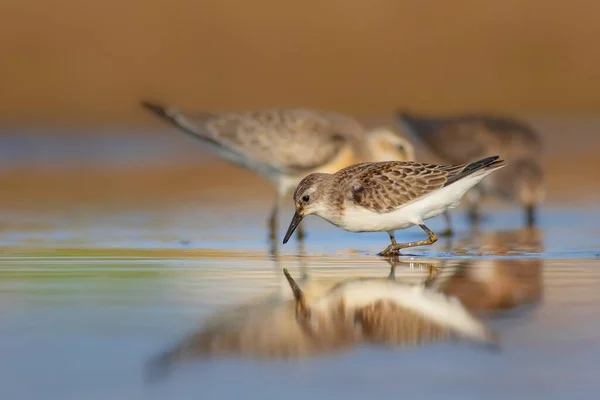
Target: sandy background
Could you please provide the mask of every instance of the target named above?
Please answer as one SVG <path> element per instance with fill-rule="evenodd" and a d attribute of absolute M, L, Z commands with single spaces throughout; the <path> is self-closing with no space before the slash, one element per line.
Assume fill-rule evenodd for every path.
<path fill-rule="evenodd" d="M 342 0 L 287 2 L 272 0 L 152 0 L 56 1 L 3 0 L 0 5 L 0 89 L 0 122 L 10 126 L 28 124 L 150 124 L 136 103 L 143 97 L 191 108 L 215 110 L 257 108 L 272 106 L 301 106 L 333 109 L 363 116 L 386 114 L 400 106 L 433 111 L 476 109 L 523 113 L 594 113 L 600 109 L 600 46 L 599 2 L 591 0 L 426 1 L 418 0 Z"/>

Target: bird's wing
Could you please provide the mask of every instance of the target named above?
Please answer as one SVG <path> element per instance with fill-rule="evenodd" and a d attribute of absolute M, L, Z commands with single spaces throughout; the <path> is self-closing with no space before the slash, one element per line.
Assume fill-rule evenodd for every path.
<path fill-rule="evenodd" d="M 237 162 L 268 167 L 284 173 L 297 174 L 309 172 L 333 161 L 354 137 L 355 131 L 360 130 L 360 125 L 349 118 L 310 110 L 288 109 L 273 109 L 254 112 L 213 114 L 207 113 L 187 113 L 162 109 L 162 117 L 194 137 L 213 144 L 220 153 L 229 152 Z M 161 114 L 150 107 L 146 106 L 156 113 Z"/>
<path fill-rule="evenodd" d="M 378 213 L 390 212 L 394 210 L 483 169 L 498 168 L 504 165 L 503 161 L 498 161 L 498 157 L 494 156 L 469 164 L 445 166 L 411 162 L 389 162 L 364 164 L 362 169 L 355 170 L 349 174 L 344 174 L 344 169 L 337 174 L 348 176 L 342 180 L 346 182 L 345 193 L 356 205 Z"/>

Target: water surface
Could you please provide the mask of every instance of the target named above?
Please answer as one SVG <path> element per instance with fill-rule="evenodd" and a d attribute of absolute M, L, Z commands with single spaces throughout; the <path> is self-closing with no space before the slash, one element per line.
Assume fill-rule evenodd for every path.
<path fill-rule="evenodd" d="M 451 272 L 462 262 L 462 273 L 447 290 L 460 298 L 500 333 L 502 350 L 496 353 L 463 342 L 434 344 L 415 348 L 382 348 L 363 346 L 339 353 L 292 360 L 262 360 L 234 357 L 221 357 L 179 365 L 167 379 L 149 383 L 143 379 L 145 362 L 208 320 L 233 307 L 255 304 L 278 292 L 281 282 L 277 272 L 284 266 L 296 276 L 306 273 L 310 281 L 325 285 L 351 276 L 386 277 L 391 267 L 373 254 L 387 245 L 385 234 L 348 234 L 316 219 L 307 219 L 308 238 L 302 247 L 293 240 L 285 246 L 277 245 L 277 258 L 270 253 L 261 209 L 206 209 L 196 208 L 87 215 L 76 224 L 66 215 L 52 214 L 5 215 L 1 243 L 0 272 L 0 397 L 8 399 L 93 399 L 314 397 L 351 398 L 402 396 L 465 398 L 596 398 L 598 391 L 597 366 L 600 355 L 600 232 L 594 222 L 599 220 L 598 210 L 549 207 L 542 209 L 540 230 L 519 230 L 520 212 L 508 208 L 492 210 L 478 232 L 472 232 L 459 212 L 456 217 L 458 236 L 452 241 L 441 239 L 435 246 L 412 249 L 401 261 L 430 262 Z M 428 270 L 420 264 L 400 264 L 396 270 L 397 279 L 417 283 L 425 278 Z M 396 236 L 409 241 L 423 234 L 417 229 L 409 229 Z M 442 229 L 442 220 L 431 220 L 432 229 Z M 282 226 L 291 213 L 282 212 Z"/>

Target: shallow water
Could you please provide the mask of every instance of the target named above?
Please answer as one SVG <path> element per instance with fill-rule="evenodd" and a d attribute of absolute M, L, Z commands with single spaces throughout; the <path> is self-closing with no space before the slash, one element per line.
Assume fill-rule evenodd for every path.
<path fill-rule="evenodd" d="M 358 398 L 395 395 L 460 398 L 596 398 L 599 388 L 597 367 L 600 354 L 600 249 L 599 210 L 544 207 L 539 230 L 514 229 L 522 218 L 516 209 L 491 210 L 478 232 L 471 232 L 460 212 L 454 216 L 458 234 L 453 241 L 442 239 L 433 246 L 412 249 L 396 269 L 396 280 L 419 283 L 428 275 L 425 266 L 408 262 L 429 262 L 440 268 L 451 283 L 446 288 L 499 332 L 502 351 L 495 352 L 464 342 L 440 343 L 414 348 L 386 348 L 362 346 L 334 354 L 290 360 L 260 360 L 236 357 L 222 357 L 178 365 L 166 379 L 150 382 L 143 380 L 145 363 L 214 316 L 235 306 L 254 304 L 277 293 L 281 280 L 277 273 L 284 266 L 296 276 L 306 272 L 310 282 L 325 285 L 350 277 L 387 277 L 391 266 L 374 254 L 387 244 L 386 234 L 352 234 L 341 231 L 315 218 L 307 220 L 308 239 L 301 247 L 293 239 L 285 246 L 277 245 L 277 257 L 270 256 L 262 209 L 197 209 L 154 210 L 86 215 L 35 214 L 3 216 L 4 228 L 0 238 L 3 255 L 0 260 L 0 399 L 69 399 L 226 398 L 305 397 Z M 416 228 L 397 234 L 398 239 L 409 240 L 423 236 Z M 431 220 L 431 229 L 443 229 L 442 218 Z M 290 210 L 282 212 L 280 231 L 284 230 Z M 462 263 L 462 274 L 456 274 L 458 263 Z"/>

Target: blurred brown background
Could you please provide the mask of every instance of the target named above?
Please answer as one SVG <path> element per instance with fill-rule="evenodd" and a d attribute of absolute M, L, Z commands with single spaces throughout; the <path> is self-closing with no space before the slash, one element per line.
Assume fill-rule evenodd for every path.
<path fill-rule="evenodd" d="M 389 113 L 400 105 L 421 110 L 449 111 L 470 109 L 536 113 L 585 113 L 600 110 L 600 26 L 598 19 L 600 4 L 596 1 L 523 0 L 519 1 L 327 0 L 294 2 L 275 0 L 161 0 L 46 1 L 3 0 L 0 5 L 0 48 L 3 56 L 0 65 L 0 121 L 10 125 L 70 123 L 99 124 L 150 123 L 136 105 L 140 98 L 149 98 L 188 108 L 241 109 L 275 106 L 301 106 L 340 110 L 360 116 Z"/>
<path fill-rule="evenodd" d="M 52 1 L 6 0 L 0 1 L 0 184 L 3 189 L 0 208 L 61 208 L 112 204 L 137 208 L 152 204 L 203 203 L 225 204 L 227 189 L 239 197 L 272 199 L 272 188 L 255 175 L 222 162 L 139 107 L 141 98 L 192 110 L 241 110 L 276 106 L 321 108 L 350 113 L 358 117 L 391 121 L 391 112 L 400 107 L 424 112 L 491 111 L 521 116 L 531 122 L 546 139 L 550 201 L 597 201 L 596 181 L 600 96 L 600 2 L 592 1 L 524 0 L 520 1 L 328 0 L 295 2 L 271 0 L 160 0 L 56 0 Z M 225 172 L 230 179 L 218 178 Z"/>

